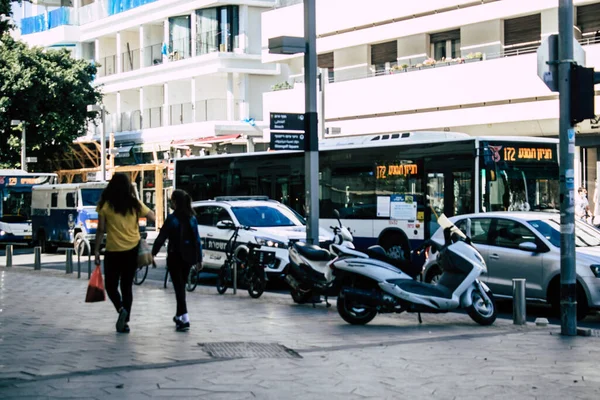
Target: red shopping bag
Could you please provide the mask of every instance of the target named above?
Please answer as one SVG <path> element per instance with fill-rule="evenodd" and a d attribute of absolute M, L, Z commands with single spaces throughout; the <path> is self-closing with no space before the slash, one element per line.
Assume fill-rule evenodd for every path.
<path fill-rule="evenodd" d="M 101 270 L 99 265 L 97 265 L 90 278 L 88 286 L 87 291 L 85 302 L 98 302 L 106 300 L 102 275 Z"/>

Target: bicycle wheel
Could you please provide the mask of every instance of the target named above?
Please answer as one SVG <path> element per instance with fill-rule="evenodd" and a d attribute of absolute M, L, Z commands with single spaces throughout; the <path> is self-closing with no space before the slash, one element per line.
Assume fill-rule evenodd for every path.
<path fill-rule="evenodd" d="M 228 283 L 227 276 L 227 266 L 222 266 L 217 277 L 216 285 L 217 291 L 220 294 L 224 294 L 227 290 L 227 281 Z"/>
<path fill-rule="evenodd" d="M 147 265 L 137 269 L 134 276 L 134 280 L 133 283 L 137 285 L 141 285 L 145 280 L 147 276 L 148 272 L 148 267 Z"/>
<path fill-rule="evenodd" d="M 197 271 L 195 267 L 192 267 L 189 272 L 186 284 L 186 289 L 189 293 L 190 292 L 194 291 L 197 285 L 198 285 L 199 271 Z"/>
<path fill-rule="evenodd" d="M 256 299 L 260 297 L 264 292 L 266 285 L 266 280 L 264 275 L 264 271 L 254 271 L 249 269 L 248 284 L 248 292 L 251 297 Z"/>

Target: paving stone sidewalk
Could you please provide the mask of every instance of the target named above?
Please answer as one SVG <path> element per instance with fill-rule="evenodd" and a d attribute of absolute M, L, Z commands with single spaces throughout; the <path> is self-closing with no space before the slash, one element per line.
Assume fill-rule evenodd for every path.
<path fill-rule="evenodd" d="M 492 327 L 480 327 L 463 314 L 423 315 L 424 323 L 420 326 L 415 315 L 378 316 L 371 324 L 361 327 L 351 326 L 342 321 L 334 307 L 294 305 L 289 296 L 267 293 L 257 300 L 250 299 L 246 291 L 219 296 L 213 288 L 199 287 L 187 297 L 193 327 L 189 333 L 177 333 L 171 320 L 175 310 L 174 292 L 149 282 L 135 289 L 130 335 L 115 333 L 116 313 L 110 303 L 84 304 L 87 281 L 56 271 L 40 271 L 14 267 L 0 269 L 0 398 L 178 398 L 238 399 L 255 398 L 275 399 L 298 398 L 358 399 L 363 398 L 512 399 L 600 399 L 600 338 L 566 338 L 559 335 L 559 327 L 513 326 L 511 321 L 499 320 Z"/>

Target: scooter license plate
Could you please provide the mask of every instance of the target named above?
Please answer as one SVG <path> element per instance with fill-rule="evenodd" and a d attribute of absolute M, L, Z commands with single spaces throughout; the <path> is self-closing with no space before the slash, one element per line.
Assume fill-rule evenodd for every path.
<path fill-rule="evenodd" d="M 270 266 L 275 264 L 276 257 L 275 252 L 263 251 L 254 251 L 253 258 L 254 262 L 264 266 Z"/>

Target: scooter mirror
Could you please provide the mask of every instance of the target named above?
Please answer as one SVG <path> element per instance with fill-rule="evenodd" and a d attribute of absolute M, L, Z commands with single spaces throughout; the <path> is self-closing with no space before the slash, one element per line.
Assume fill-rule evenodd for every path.
<path fill-rule="evenodd" d="M 441 214 L 438 218 L 437 222 L 442 228 L 447 229 L 445 228 L 450 228 L 451 232 L 455 233 L 464 239 L 468 237 L 459 229 L 443 214 Z"/>
<path fill-rule="evenodd" d="M 334 209 L 333 212 L 334 215 L 337 220 L 340 227 L 342 227 L 342 224 L 340 220 L 340 215 L 338 210 L 336 209 Z"/>

